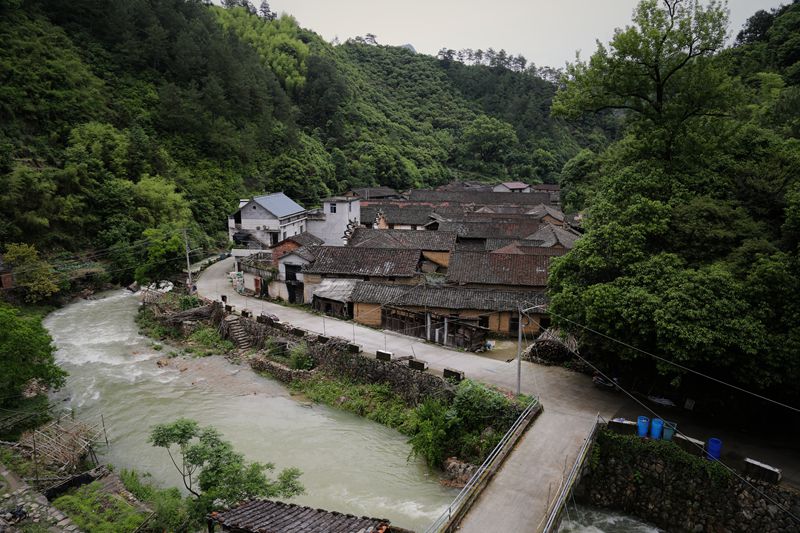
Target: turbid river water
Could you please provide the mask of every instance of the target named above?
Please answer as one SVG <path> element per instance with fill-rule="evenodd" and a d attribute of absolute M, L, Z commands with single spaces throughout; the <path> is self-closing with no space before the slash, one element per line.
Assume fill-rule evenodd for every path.
<path fill-rule="evenodd" d="M 565 515 L 559 531 L 561 533 L 660 533 L 662 530 L 633 518 L 618 513 L 581 506 L 576 507 L 571 505 Z"/>
<path fill-rule="evenodd" d="M 150 340 L 138 334 L 134 319 L 139 300 L 123 290 L 103 294 L 97 300 L 79 301 L 49 315 L 44 322 L 56 343 L 58 363 L 70 373 L 65 387 L 56 396 L 81 419 L 96 419 L 103 414 L 111 446 L 101 450 L 101 459 L 122 468 L 132 468 L 152 474 L 154 481 L 163 486 L 178 486 L 181 482 L 165 451 L 146 443 L 150 426 L 182 417 L 195 418 L 200 424 L 216 426 L 248 459 L 274 463 L 278 469 L 292 465 L 301 468 L 306 494 L 292 500 L 298 503 L 348 513 L 389 519 L 397 526 L 423 531 L 451 501 L 457 491 L 440 486 L 437 475 L 418 460 L 408 458 L 410 450 L 404 435 L 356 416 L 322 406 L 308 407 L 292 398 L 280 383 L 254 375 L 247 367 L 232 365 L 220 357 L 171 359 L 170 367 L 159 368 L 155 362 L 165 354 L 154 349 Z"/>

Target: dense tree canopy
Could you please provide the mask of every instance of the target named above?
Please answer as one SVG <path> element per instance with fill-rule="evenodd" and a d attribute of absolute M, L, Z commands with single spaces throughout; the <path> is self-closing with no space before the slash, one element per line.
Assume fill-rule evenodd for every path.
<path fill-rule="evenodd" d="M 680 391 L 707 397 L 720 392 L 679 369 L 574 325 L 579 323 L 635 347 L 750 388 L 796 400 L 800 373 L 798 313 L 786 301 L 798 298 L 797 192 L 800 181 L 800 142 L 785 123 L 773 119 L 775 108 L 796 89 L 790 68 L 770 62 L 753 63 L 763 40 L 776 35 L 775 27 L 797 14 L 800 4 L 778 9 L 767 29 L 761 15 L 751 22 L 736 48 L 721 51 L 726 26 L 723 8 L 713 3 L 704 9 L 694 2 L 644 0 L 636 10 L 633 25 L 617 31 L 608 48 L 601 45 L 589 62 L 570 66 L 566 83 L 555 99 L 554 111 L 572 117 L 606 107 L 619 108 L 626 121 L 625 137 L 597 154 L 584 149 L 564 167 L 565 200 L 574 207 L 586 207 L 586 234 L 569 254 L 556 262 L 550 282 L 554 319 L 580 335 L 587 353 L 598 363 L 614 372 L 647 380 L 663 393 Z"/>

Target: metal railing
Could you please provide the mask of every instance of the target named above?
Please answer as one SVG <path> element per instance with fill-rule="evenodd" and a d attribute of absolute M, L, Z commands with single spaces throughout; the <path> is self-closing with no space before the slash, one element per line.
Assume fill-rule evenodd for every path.
<path fill-rule="evenodd" d="M 447 531 L 453 519 L 459 517 L 463 506 L 471 500 L 482 487 L 483 483 L 488 476 L 492 474 L 492 468 L 500 456 L 503 450 L 526 420 L 539 405 L 539 400 L 536 396 L 512 425 L 486 459 L 480 466 L 452 502 L 432 525 L 427 528 L 425 533 L 436 533 Z"/>
<path fill-rule="evenodd" d="M 572 490 L 591 446 L 594 442 L 598 429 L 601 425 L 602 419 L 598 413 L 594 424 L 589 434 L 585 439 L 576 459 L 569 473 L 562 484 L 558 494 L 549 509 L 547 520 L 542 529 L 542 533 L 550 533 L 556 530 L 562 510 Z"/>

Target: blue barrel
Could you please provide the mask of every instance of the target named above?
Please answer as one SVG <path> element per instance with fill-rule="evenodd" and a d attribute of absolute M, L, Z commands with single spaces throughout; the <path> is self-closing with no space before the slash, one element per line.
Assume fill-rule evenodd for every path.
<path fill-rule="evenodd" d="M 661 437 L 662 430 L 664 421 L 659 418 L 654 418 L 651 425 L 650 434 L 651 438 L 658 441 Z"/>
<path fill-rule="evenodd" d="M 637 432 L 639 437 L 647 437 L 648 431 L 649 422 L 649 418 L 645 416 L 638 416 Z"/>
<path fill-rule="evenodd" d="M 722 441 L 717 438 L 710 438 L 706 444 L 707 458 L 710 459 L 719 460 L 721 455 Z"/>
<path fill-rule="evenodd" d="M 664 424 L 662 439 L 667 441 L 671 441 L 673 437 L 677 427 L 677 423 L 675 422 L 666 421 Z"/>

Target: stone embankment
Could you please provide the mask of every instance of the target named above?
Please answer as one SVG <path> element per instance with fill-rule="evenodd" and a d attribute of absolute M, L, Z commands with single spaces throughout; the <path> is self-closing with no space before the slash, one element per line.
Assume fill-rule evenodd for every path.
<path fill-rule="evenodd" d="M 583 478 L 575 493 L 576 499 L 592 506 L 617 510 L 636 516 L 668 531 L 723 533 L 730 532 L 800 532 L 800 524 L 790 514 L 800 518 L 800 493 L 792 488 L 755 480 L 744 481 L 728 471 L 719 464 L 687 453 L 671 442 L 646 440 L 633 436 L 619 435 L 603 430 L 599 435 Z"/>
<path fill-rule="evenodd" d="M 31 527 L 31 523 L 39 526 L 41 531 L 58 532 L 77 532 L 81 531 L 61 511 L 52 506 L 44 495 L 36 491 L 13 473 L 0 464 L 0 532 L 22 530 L 22 526 Z M 10 525 L 5 515 L 17 509 L 24 511 L 26 518 L 18 523 L 17 526 Z"/>

